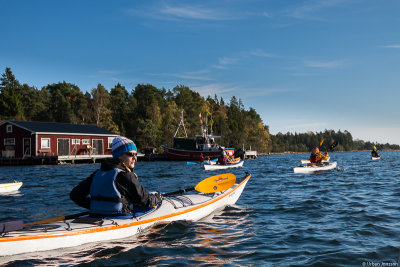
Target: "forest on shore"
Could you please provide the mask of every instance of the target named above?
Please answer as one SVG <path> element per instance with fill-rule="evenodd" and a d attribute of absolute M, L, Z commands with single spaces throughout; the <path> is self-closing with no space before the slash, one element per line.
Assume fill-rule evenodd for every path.
<path fill-rule="evenodd" d="M 139 84 L 129 92 L 125 87 L 119 83 L 109 90 L 100 84 L 88 91 L 84 92 L 76 85 L 65 81 L 46 85 L 39 89 L 25 83 L 21 85 L 12 72 L 11 68 L 7 67 L 0 80 L 0 122 L 6 120 L 43 121 L 79 124 L 92 124 L 130 138 L 136 142 L 139 148 L 150 147 L 156 147 L 161 151 L 161 144 L 172 145 L 174 135 L 180 120 L 181 111 L 184 110 L 184 124 L 189 137 L 193 137 L 200 132 L 200 119 L 212 129 L 214 135 L 222 137 L 217 141 L 220 145 L 237 148 L 251 148 L 261 153 L 301 152 L 308 152 L 314 147 L 319 145 L 322 139 L 327 147 L 336 140 L 339 144 L 335 150 L 343 151 L 370 150 L 374 144 L 379 150 L 390 149 L 400 149 L 399 145 L 382 144 L 353 140 L 351 133 L 331 130 L 317 133 L 291 133 L 271 135 L 268 128 L 254 108 L 245 109 L 242 100 L 232 96 L 228 102 L 216 95 L 205 98 L 185 85 L 177 85 L 171 90 L 161 89 L 149 84 Z M 182 127 L 176 136 L 183 136 Z"/>

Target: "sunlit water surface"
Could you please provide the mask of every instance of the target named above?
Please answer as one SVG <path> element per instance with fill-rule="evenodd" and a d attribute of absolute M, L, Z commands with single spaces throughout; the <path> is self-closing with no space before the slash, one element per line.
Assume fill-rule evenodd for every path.
<path fill-rule="evenodd" d="M 331 161 L 338 161 L 338 169 L 314 174 L 294 174 L 292 168 L 309 156 L 305 154 L 264 156 L 254 160 L 246 160 L 243 168 L 230 170 L 238 177 L 242 177 L 247 170 L 252 176 L 237 204 L 198 222 L 176 222 L 168 224 L 161 223 L 144 232 L 138 236 L 60 250 L 0 258 L 0 264 L 7 266 L 129 266 L 158 266 L 162 265 L 179 266 L 335 266 L 397 266 L 400 254 L 400 152 L 383 152 L 381 160 L 372 161 L 368 152 L 346 153 L 331 153 Z M 98 164 L 79 165 L 0 167 L 0 182 L 8 182 L 15 179 L 24 183 L 18 192 L 0 195 L 1 221 L 22 220 L 26 222 L 82 212 L 69 198 L 69 192 L 77 183 L 98 168 Z M 150 191 L 170 192 L 179 189 L 192 187 L 205 178 L 219 172 L 205 171 L 198 165 L 187 166 L 185 162 L 138 162 L 136 168 L 140 181 Z"/>

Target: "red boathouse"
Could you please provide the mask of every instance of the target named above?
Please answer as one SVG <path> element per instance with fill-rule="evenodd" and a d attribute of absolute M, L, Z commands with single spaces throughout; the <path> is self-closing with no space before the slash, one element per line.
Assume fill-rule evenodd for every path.
<path fill-rule="evenodd" d="M 42 161 L 50 158 L 57 162 L 70 161 L 89 159 L 93 161 L 104 158 L 111 157 L 111 144 L 113 139 L 119 135 L 94 125 L 73 124 L 65 123 L 43 122 L 13 121 L 9 120 L 0 124 L 0 140 L 1 162 L 16 160 L 39 159 Z"/>

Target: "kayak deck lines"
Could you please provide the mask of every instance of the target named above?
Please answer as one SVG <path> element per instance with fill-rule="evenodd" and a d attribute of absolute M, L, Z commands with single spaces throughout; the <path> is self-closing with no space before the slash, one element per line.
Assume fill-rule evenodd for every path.
<path fill-rule="evenodd" d="M 165 198 L 163 199 L 167 201 L 176 209 L 177 209 L 185 207 L 192 205 L 194 205 L 193 201 L 189 198 L 183 195 L 179 196 Z M 173 200 L 179 201 L 177 202 L 181 203 L 182 207 L 178 207 L 176 206 L 174 201 Z M 185 204 L 185 200 L 187 203 L 189 204 Z M 172 200 L 170 199 L 174 199 Z"/>

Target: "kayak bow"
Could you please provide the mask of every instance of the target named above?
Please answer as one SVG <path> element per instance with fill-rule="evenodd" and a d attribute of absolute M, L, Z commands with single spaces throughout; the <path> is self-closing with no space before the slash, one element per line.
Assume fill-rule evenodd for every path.
<path fill-rule="evenodd" d="M 19 190 L 23 183 L 15 181 L 16 182 L 10 183 L 1 183 L 0 186 L 0 193 L 3 193 L 15 191 Z"/>

